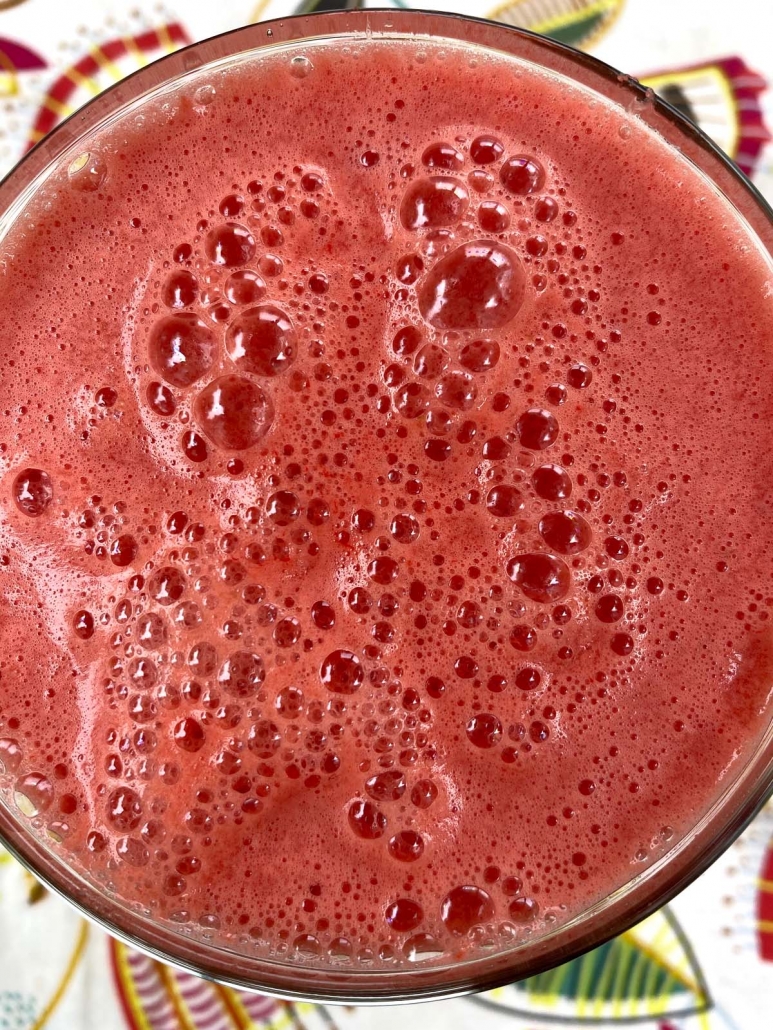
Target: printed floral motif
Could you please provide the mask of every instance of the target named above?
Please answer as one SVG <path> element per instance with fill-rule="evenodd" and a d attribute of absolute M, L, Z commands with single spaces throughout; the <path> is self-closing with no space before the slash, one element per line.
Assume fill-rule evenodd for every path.
<path fill-rule="evenodd" d="M 499 1007 L 531 1017 L 538 1016 L 581 1024 L 589 1022 L 650 1022 L 654 1018 L 685 1016 L 706 1012 L 712 1006 L 709 994 L 692 948 L 672 913 L 665 908 L 614 940 L 562 966 L 475 999 L 479 1004 Z"/>
<path fill-rule="evenodd" d="M 761 95 L 768 87 L 767 81 L 759 74 L 751 70 L 740 57 L 730 57 L 714 62 L 695 65 L 642 77 L 641 81 L 704 130 L 739 166 L 747 175 L 753 175 L 763 148 L 772 138 L 764 120 L 760 102 Z"/>
<path fill-rule="evenodd" d="M 506 0 L 487 14 L 489 18 L 540 33 L 576 47 L 588 49 L 597 43 L 604 34 L 609 30 L 621 13 L 626 0 Z"/>
<path fill-rule="evenodd" d="M 287 1004 L 258 994 L 237 991 L 201 979 L 183 971 L 172 969 L 113 940 L 109 940 L 110 959 L 117 991 L 128 1030 L 324 1030 L 336 1030 L 333 1018 L 323 1006 Z"/>
<path fill-rule="evenodd" d="M 94 47 L 80 58 L 57 79 L 46 93 L 29 134 L 29 146 L 34 145 L 61 121 L 108 86 L 166 53 L 170 53 L 191 42 L 182 26 L 177 22 L 163 25 L 138 35 L 113 39 Z"/>
<path fill-rule="evenodd" d="M 46 64 L 40 56 L 28 47 L 9 39 L 0 38 L 0 97 L 12 97 L 18 92 L 18 76 L 20 72 L 45 68 Z"/>

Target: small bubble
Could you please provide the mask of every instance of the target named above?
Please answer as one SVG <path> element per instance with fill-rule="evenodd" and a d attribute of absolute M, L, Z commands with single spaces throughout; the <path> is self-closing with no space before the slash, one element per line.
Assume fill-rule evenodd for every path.
<path fill-rule="evenodd" d="M 563 599 L 569 591 L 572 582 L 569 567 L 560 559 L 548 553 L 527 553 L 518 555 L 507 562 L 507 574 L 521 589 L 528 598 L 539 603 L 553 603 Z"/>
<path fill-rule="evenodd" d="M 299 517 L 301 510 L 300 502 L 297 496 L 290 491 L 282 490 L 271 494 L 266 502 L 266 514 L 277 526 L 287 526 Z"/>
<path fill-rule="evenodd" d="M 471 718 L 466 727 L 466 734 L 471 743 L 476 747 L 484 750 L 494 748 L 502 738 L 502 725 L 500 721 L 495 715 L 488 713 L 479 713 Z"/>
<path fill-rule="evenodd" d="M 536 646 L 538 637 L 535 628 L 524 625 L 516 625 L 512 630 L 510 636 L 510 643 L 516 650 L 523 651 L 530 651 Z"/>
<path fill-rule="evenodd" d="M 377 558 L 370 562 L 367 569 L 369 578 L 380 585 L 388 585 L 393 582 L 398 577 L 399 571 L 399 566 L 398 562 L 387 556 L 383 556 Z"/>
<path fill-rule="evenodd" d="M 93 616 L 89 611 L 83 609 L 76 612 L 73 618 L 73 628 L 75 633 L 80 639 L 87 640 L 93 636 L 95 628 L 95 624 Z"/>
<path fill-rule="evenodd" d="M 558 439 L 559 425 L 555 417 L 545 409 L 534 408 L 528 410 L 521 415 L 516 424 L 516 429 L 521 445 L 532 450 L 543 450 L 551 446 Z"/>
<path fill-rule="evenodd" d="M 334 693 L 347 695 L 357 693 L 364 679 L 364 672 L 360 660 L 353 652 L 343 649 L 339 649 L 330 653 L 323 661 L 319 672 L 321 683 Z"/>
<path fill-rule="evenodd" d="M 424 841 L 420 834 L 412 830 L 404 830 L 394 835 L 389 841 L 388 850 L 391 857 L 401 862 L 408 863 L 416 861 L 422 856 L 424 849 Z"/>
<path fill-rule="evenodd" d="M 476 164 L 487 165 L 498 162 L 502 157 L 504 153 L 504 146 L 500 140 L 495 137 L 488 135 L 482 135 L 475 138 L 472 142 L 470 148 L 470 155 L 472 159 Z"/>
<path fill-rule="evenodd" d="M 417 902 L 407 898 L 400 898 L 389 904 L 386 909 L 384 915 L 385 921 L 391 929 L 398 933 L 405 933 L 416 929 L 421 923 L 424 917 L 422 906 Z"/>
<path fill-rule="evenodd" d="M 601 622 L 608 623 L 613 623 L 618 621 L 623 617 L 624 611 L 624 607 L 622 599 L 618 596 L 613 594 L 606 594 L 597 601 L 594 609 L 596 616 Z"/>
<path fill-rule="evenodd" d="M 557 202 L 552 198 L 548 197 L 544 197 L 538 200 L 534 209 L 535 217 L 539 222 L 548 223 L 554 221 L 558 214 L 559 209 Z"/>
<path fill-rule="evenodd" d="M 466 189 L 458 180 L 443 176 L 435 176 L 417 180 L 409 186 L 403 198 L 400 209 L 401 222 L 406 229 L 413 231 L 421 229 L 435 229 L 456 224 L 463 218 L 469 204 L 469 196 Z"/>
<path fill-rule="evenodd" d="M 290 62 L 290 72 L 291 76 L 297 79 L 304 79 L 310 75 L 314 68 L 313 64 L 309 58 L 303 55 L 295 55 Z"/>
<path fill-rule="evenodd" d="M 546 500 L 553 501 L 563 500 L 569 497 L 572 491 L 572 483 L 570 478 L 563 468 L 557 465 L 544 465 L 537 468 L 532 474 L 532 483 L 538 496 Z"/>
<path fill-rule="evenodd" d="M 452 372 L 443 376 L 438 383 L 435 390 L 436 396 L 441 403 L 449 408 L 461 411 L 466 411 L 472 408 L 476 400 L 477 390 L 471 376 L 461 372 Z"/>
<path fill-rule="evenodd" d="M 365 784 L 366 792 L 376 801 L 382 802 L 397 801 L 402 797 L 406 789 L 405 775 L 397 770 L 389 770 L 370 777 Z"/>
<path fill-rule="evenodd" d="M 375 515 L 369 509 L 360 508 L 353 513 L 352 518 L 352 524 L 355 529 L 362 533 L 367 533 L 373 530 L 376 523 Z"/>
<path fill-rule="evenodd" d="M 413 542 L 418 538 L 420 531 L 420 527 L 417 519 L 408 514 L 399 514 L 394 517 L 390 525 L 390 531 L 395 540 L 399 543 L 404 544 L 409 544 Z"/>
<path fill-rule="evenodd" d="M 295 645 L 300 638 L 301 634 L 301 627 L 299 621 L 292 617 L 286 617 L 278 622 L 275 627 L 273 633 L 273 638 L 278 647 L 287 648 Z"/>
<path fill-rule="evenodd" d="M 238 698 L 248 698 L 253 696 L 265 679 L 265 668 L 262 659 L 256 654 L 246 651 L 237 651 L 226 659 L 220 668 L 217 680 L 227 693 Z"/>
<path fill-rule="evenodd" d="M 122 785 L 108 796 L 106 814 L 108 820 L 117 831 L 125 833 L 130 831 L 139 825 L 142 813 L 142 805 L 138 794 L 131 788 Z"/>
<path fill-rule="evenodd" d="M 215 341 L 211 330 L 192 312 L 182 312 L 162 319 L 154 325 L 149 338 L 148 346 L 150 361 L 155 371 L 172 386 L 189 387 L 203 377 L 213 365 L 215 354 Z"/>
<path fill-rule="evenodd" d="M 367 801 L 354 801 L 348 809 L 348 821 L 350 827 L 356 835 L 365 840 L 374 840 L 382 837 L 386 829 L 387 823 L 386 816 L 374 805 Z"/>
<path fill-rule="evenodd" d="M 510 918 L 515 922 L 523 924 L 532 922 L 538 914 L 539 908 L 537 902 L 530 898 L 524 897 L 517 897 L 509 904 L 508 911 Z"/>
<path fill-rule="evenodd" d="M 247 264 L 254 256 L 256 252 L 256 242 L 249 230 L 244 226 L 234 222 L 228 222 L 210 230 L 205 239 L 205 251 L 210 261 L 215 265 L 228 268 Z"/>
<path fill-rule="evenodd" d="M 232 273 L 226 281 L 224 287 L 224 293 L 229 303 L 236 305 L 252 304 L 259 300 L 266 292 L 265 282 L 256 272 L 243 268 Z"/>
<path fill-rule="evenodd" d="M 118 392 L 110 387 L 104 387 L 99 389 L 95 395 L 95 402 L 99 407 L 112 408 L 118 399 Z"/>
<path fill-rule="evenodd" d="M 14 799 L 19 810 L 28 818 L 33 818 L 50 807 L 54 798 L 54 787 L 43 773 L 32 772 L 22 777 L 16 782 L 14 790 Z"/>
<path fill-rule="evenodd" d="M 500 346 L 496 341 L 488 340 L 478 340 L 464 345 L 460 352 L 460 364 L 470 372 L 478 373 L 487 371 L 498 364 L 500 357 Z"/>
<path fill-rule="evenodd" d="M 590 526 L 581 515 L 572 511 L 560 511 L 546 514 L 539 522 L 539 531 L 548 546 L 553 550 L 563 555 L 573 555 L 585 550 L 590 546 L 593 536 Z"/>
<path fill-rule="evenodd" d="M 53 487 L 51 479 L 47 472 L 34 468 L 27 468 L 16 474 L 13 482 L 12 493 L 13 499 L 20 512 L 29 517 L 36 518 L 42 516 L 53 500 Z"/>
<path fill-rule="evenodd" d="M 205 84 L 197 88 L 194 94 L 193 101 L 195 107 L 204 109 L 214 102 L 216 95 L 215 87 L 209 84 Z"/>
<path fill-rule="evenodd" d="M 172 566 L 164 566 L 154 572 L 148 583 L 148 590 L 151 597 L 163 606 L 168 606 L 180 599 L 185 589 L 185 582 L 181 573 Z"/>
<path fill-rule="evenodd" d="M 239 451 L 251 448 L 261 440 L 270 429 L 274 416 L 274 407 L 270 397 L 259 385 L 243 376 L 235 375 L 224 375 L 208 384 L 197 397 L 194 406 L 194 413 L 198 423 L 211 442 L 221 449 Z"/>
<path fill-rule="evenodd" d="M 299 717 L 303 712 L 305 708 L 304 696 L 302 690 L 297 687 L 286 687 L 277 696 L 275 703 L 275 709 L 277 714 L 287 719 L 294 719 Z"/>
<path fill-rule="evenodd" d="M 502 233 L 509 227 L 510 221 L 510 215 L 507 209 L 500 202 L 493 201 L 483 201 L 478 208 L 477 217 L 480 227 L 485 231 L 493 234 Z"/>
<path fill-rule="evenodd" d="M 486 498 L 486 507 L 489 513 L 500 518 L 513 518 L 524 506 L 524 499 L 522 494 L 516 487 L 506 484 L 499 484 L 490 490 Z"/>
<path fill-rule="evenodd" d="M 335 612 L 331 605 L 323 601 L 318 601 L 313 604 L 311 611 L 312 620 L 317 627 L 324 630 L 331 629 L 335 624 Z"/>
<path fill-rule="evenodd" d="M 68 167 L 68 179 L 72 187 L 78 191 L 88 193 L 97 191 L 103 184 L 107 176 L 107 166 L 103 158 L 93 152 L 84 152 L 75 158 Z"/>
<path fill-rule="evenodd" d="M 542 188 L 545 178 L 544 170 L 539 162 L 533 157 L 519 155 L 510 158 L 503 164 L 500 170 L 500 180 L 507 191 L 515 195 L 524 196 L 537 192 Z"/>
<path fill-rule="evenodd" d="M 443 169 L 449 171 L 460 171 L 464 164 L 464 157 L 453 145 L 446 142 L 439 142 L 430 145 L 424 150 L 421 160 L 426 167 Z"/>
<path fill-rule="evenodd" d="M 471 885 L 456 887 L 446 895 L 441 904 L 441 918 L 447 929 L 456 936 L 464 936 L 475 926 L 488 922 L 494 917 L 494 906 L 492 898 L 484 889 Z"/>
<path fill-rule="evenodd" d="M 431 780 L 423 779 L 416 782 L 411 791 L 411 801 L 414 806 L 420 809 L 424 810 L 430 807 L 438 796 L 438 788 Z"/>
<path fill-rule="evenodd" d="M 190 753 L 198 752 L 204 746 L 205 740 L 205 733 L 200 723 L 195 718 L 187 717 L 176 723 L 173 735 L 175 743 L 181 750 Z"/>
<path fill-rule="evenodd" d="M 627 656 L 633 651 L 634 645 L 633 637 L 625 633 L 617 633 L 613 635 L 610 645 L 613 652 L 620 656 Z"/>
<path fill-rule="evenodd" d="M 111 542 L 109 553 L 111 562 L 118 567 L 125 567 L 132 563 L 136 557 L 138 552 L 138 546 L 134 537 L 129 534 L 123 534 Z"/>
<path fill-rule="evenodd" d="M 174 396 L 168 387 L 158 382 L 151 382 L 148 387 L 146 393 L 147 400 L 150 407 L 156 414 L 168 417 L 175 413 L 176 407 Z"/>
<path fill-rule="evenodd" d="M 198 295 L 198 283 L 196 277 L 190 272 L 186 270 L 177 270 L 167 277 L 162 290 L 162 301 L 168 308 L 179 309 L 191 306 L 195 301 Z"/>
<path fill-rule="evenodd" d="M 520 309 L 525 298 L 525 277 L 521 264 L 513 251 L 502 244 L 488 240 L 475 240 L 458 247 L 436 263 L 422 282 L 418 291 L 419 308 L 424 319 L 436 328 L 443 330 L 480 330 L 501 328 L 512 320 Z"/>
<path fill-rule="evenodd" d="M 577 389 L 583 389 L 588 387 L 592 381 L 592 372 L 590 368 L 583 364 L 577 364 L 570 367 L 567 373 L 567 382 L 570 387 Z"/>
<path fill-rule="evenodd" d="M 262 376 L 273 377 L 281 373 L 293 363 L 296 354 L 295 333 L 292 322 L 283 310 L 272 304 L 263 304 L 249 309 L 240 314 L 229 327 L 226 336 L 226 347 L 229 357 L 239 368 Z"/>

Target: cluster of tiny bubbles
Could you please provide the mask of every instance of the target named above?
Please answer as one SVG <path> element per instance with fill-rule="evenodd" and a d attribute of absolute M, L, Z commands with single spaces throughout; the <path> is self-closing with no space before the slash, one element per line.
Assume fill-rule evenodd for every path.
<path fill-rule="evenodd" d="M 641 604 L 675 588 L 646 554 L 645 513 L 653 499 L 629 489 L 627 471 L 572 452 L 570 407 L 584 403 L 601 442 L 619 402 L 600 390 L 604 358 L 622 331 L 598 324 L 599 278 L 566 191 L 539 157 L 511 149 L 494 133 L 430 142 L 399 168 L 396 219 L 401 251 L 385 276 L 358 266 L 341 292 L 313 261 L 290 277 L 287 244 L 297 222 L 318 223 L 334 202 L 324 169 L 298 166 L 232 185 L 188 235 L 170 246 L 147 318 L 141 403 L 159 432 L 169 433 L 190 468 L 246 478 L 275 424 L 280 389 L 295 393 L 304 412 L 249 502 L 222 505 L 220 530 L 193 505 L 167 514 L 151 550 L 122 507 L 94 494 L 76 515 L 87 553 L 113 566 L 109 602 L 83 602 L 69 614 L 77 653 L 99 654 L 99 684 L 107 714 L 95 823 L 88 828 L 87 849 L 114 875 L 153 876 L 165 898 L 184 906 L 190 885 L 202 880 L 222 827 L 259 827 L 262 815 L 291 788 L 317 795 L 343 779 L 348 791 L 340 816 L 349 841 L 406 877 L 373 923 L 389 938 L 371 957 L 427 962 L 464 942 L 485 949 L 519 937 L 549 917 L 521 867 L 459 870 L 439 905 L 426 901 L 437 813 L 454 810 L 440 752 L 438 724 L 452 714 L 468 759 L 512 773 L 553 746 L 566 722 L 607 696 L 607 683 L 630 672 L 645 633 Z M 274 911 L 249 934 L 302 959 L 363 957 L 362 937 L 309 919 L 322 890 L 315 884 L 281 916 Z M 25 769 L 20 741 L 2 736 L 0 767 L 14 779 L 15 805 L 31 820 L 49 816 L 48 833 L 63 838 L 77 801 L 51 774 Z M 31 466 L 16 470 L 10 490 L 17 515 L 33 520 L 51 517 L 58 484 L 47 471 Z M 442 532 L 458 515 L 474 513 L 481 538 L 479 562 L 459 568 Z M 359 316 L 378 288 L 389 307 L 389 328 L 374 371 L 362 357 L 375 346 Z M 519 313 L 553 285 L 562 304 L 527 344 L 516 330 Z M 72 160 L 67 175 L 74 190 L 96 193 L 109 175 L 105 159 L 89 151 Z M 589 624 L 603 649 L 594 681 L 581 684 L 563 675 L 586 642 Z M 347 574 L 316 590 L 298 581 L 331 555 L 348 556 Z M 367 433 L 387 457 L 374 484 L 356 479 Z M 296 55 L 287 66 L 295 89 L 315 72 L 310 58 Z M 181 918 L 213 932 L 228 918 L 180 908 Z M 195 770 L 195 801 L 178 814 L 173 800 Z M 218 92 L 205 85 L 196 89 L 193 108 L 205 114 Z M 118 393 L 107 385 L 94 396 L 99 410 L 112 410 Z M 587 856 L 578 849 L 568 862 L 572 876 L 587 877 Z M 578 805 L 596 793 L 595 778 L 577 783 Z M 323 316 L 336 316 L 346 330 L 326 339 Z M 381 162 L 376 150 L 362 149 L 363 176 Z"/>
<path fill-rule="evenodd" d="M 287 597 L 275 604 L 266 586 L 269 564 L 300 547 L 313 555 L 326 546 L 332 505 L 314 492 L 279 487 L 215 543 L 221 565 L 202 560 L 206 529 L 181 510 L 168 517 L 167 533 L 182 542 L 143 575 L 132 575 L 114 613 L 124 645 L 106 662 L 104 688 L 117 717 L 105 766 L 105 826 L 92 830 L 91 846 L 134 868 L 160 863 L 164 893 L 184 897 L 188 881 L 202 868 L 220 799 L 229 798 L 231 820 L 258 818 L 279 776 L 313 791 L 338 772 L 350 746 L 365 747 L 360 788 L 345 807 L 349 832 L 407 868 L 422 862 L 433 808 L 445 791 L 434 777 L 433 708 L 448 692 L 444 679 L 427 675 L 423 690 L 405 685 L 378 659 L 404 632 L 399 611 L 409 608 L 421 630 L 433 605 L 428 587 L 418 577 L 405 586 L 394 550 L 408 549 L 430 530 L 420 468 L 408 466 L 409 480 L 386 477 L 407 495 L 386 524 L 377 512 L 358 506 L 334 538 L 343 545 L 353 536 L 373 540 L 364 580 L 346 590 L 342 603 L 370 629 L 371 645 L 325 649 L 324 637 L 338 623 L 337 598 L 318 599 L 305 614 Z M 543 237 L 528 237 L 518 250 L 500 238 L 512 220 L 507 200 L 530 198 L 535 221 L 548 227 L 560 213 L 536 157 L 506 157 L 503 143 L 481 135 L 465 155 L 449 143 L 432 144 L 421 155 L 426 174 L 409 182 L 399 206 L 402 227 L 422 242 L 397 263 L 401 301 L 408 294 L 422 321 L 395 320 L 384 378 L 398 419 L 426 424 L 425 458 L 434 463 L 449 460 L 453 445 L 477 445 L 491 468 L 520 452 L 522 468 L 509 478 L 496 476 L 478 500 L 494 531 L 545 507 L 538 524 L 542 548 L 513 554 L 503 571 L 530 604 L 511 602 L 511 612 L 533 613 L 533 624 L 512 625 L 508 641 L 517 652 L 533 650 L 548 629 L 571 621 L 572 560 L 595 543 L 585 506 L 558 508 L 576 489 L 569 471 L 543 451 L 557 448 L 560 432 L 557 411 L 567 392 L 563 384 L 547 388 L 544 402 L 530 404 L 512 417 L 509 398 L 494 395 L 491 433 L 474 421 L 509 343 L 506 331 L 523 305 L 529 285 L 525 269 L 545 254 Z M 277 274 L 264 249 L 280 250 L 293 188 L 304 203 L 324 189 L 324 174 L 297 169 L 297 180 L 235 188 L 218 204 L 220 218 L 201 226 L 192 244 L 176 244 L 161 292 L 161 312 L 148 333 L 148 358 L 156 378 L 145 388 L 148 407 L 163 420 L 183 410 L 192 418 L 180 441 L 190 462 L 207 461 L 210 451 L 247 452 L 265 436 L 273 423 L 272 379 L 292 373 L 300 350 L 297 324 L 284 304 L 270 295 Z M 416 898 L 396 897 L 384 912 L 385 925 L 402 937 L 403 956 L 414 962 L 444 953 L 446 937 L 492 938 L 496 911 L 507 910 L 506 934 L 534 923 L 540 908 L 517 877 L 489 870 L 485 887 L 465 882 L 449 891 L 437 913 L 426 913 Z M 462 717 L 465 740 L 478 752 L 495 752 L 507 764 L 548 740 L 559 713 L 550 704 L 535 705 L 551 678 L 538 661 L 512 666 L 496 646 L 484 679 L 488 702 Z M 494 642 L 502 620 L 507 578 L 490 588 L 488 597 L 464 596 L 464 577 L 452 576 L 443 633 Z M 172 787 L 180 782 L 188 756 L 206 754 L 221 786 L 207 786 L 170 843 L 160 804 L 132 785 L 138 781 Z M 484 192 L 479 175 L 498 165 L 502 197 L 479 202 L 477 236 L 459 245 L 426 245 L 435 231 L 449 231 L 467 215 L 473 197 Z M 272 692 L 270 669 L 284 653 L 315 662 L 326 701 L 294 684 Z M 480 689 L 484 673 L 471 645 L 453 659 L 450 676 Z M 523 724 L 497 715 L 496 696 L 514 688 L 527 699 Z M 618 596 L 603 593 L 593 609 L 602 623 L 621 619 Z M 256 230 L 246 217 L 247 205 L 261 211 L 274 204 L 279 224 Z M 569 389 L 586 389 L 593 378 L 589 367 L 575 361 L 565 377 Z M 96 632 L 94 614 L 80 609 L 72 620 L 76 635 L 86 641 Z M 301 957 L 319 953 L 322 937 L 304 932 L 294 942 Z M 157 761 L 159 727 L 168 720 L 174 749 Z M 121 538 L 112 544 L 120 566 L 134 562 L 132 545 Z M 321 298 L 328 290 L 327 276 L 317 271 L 307 280 L 310 291 Z M 290 73 L 301 79 L 312 69 L 299 62 Z M 333 405 L 348 402 L 347 390 L 338 387 Z M 350 952 L 340 939 L 329 946 L 344 957 Z M 468 159 L 475 165 L 466 182 L 459 177 Z M 353 277 L 356 292 L 367 277 Z"/>
<path fill-rule="evenodd" d="M 329 282 L 325 271 L 311 264 L 295 282 L 289 304 L 287 294 L 289 266 L 283 252 L 297 222 L 314 224 L 326 221 L 325 208 L 330 192 L 323 170 L 294 166 L 289 173 L 283 171 L 233 187 L 233 191 L 222 197 L 211 217 L 200 220 L 190 241 L 174 245 L 159 293 L 160 302 L 148 309 L 147 358 L 154 377 L 145 386 L 144 402 L 151 413 L 163 420 L 159 426 L 176 433 L 179 448 L 193 467 L 255 448 L 269 432 L 275 417 L 272 381 L 292 370 L 301 349 L 300 331 L 312 308 L 318 318 L 324 315 Z M 303 80 L 314 68 L 305 56 L 291 60 L 290 74 Z M 231 457 L 227 470 L 236 476 L 245 469 L 243 458 Z"/>

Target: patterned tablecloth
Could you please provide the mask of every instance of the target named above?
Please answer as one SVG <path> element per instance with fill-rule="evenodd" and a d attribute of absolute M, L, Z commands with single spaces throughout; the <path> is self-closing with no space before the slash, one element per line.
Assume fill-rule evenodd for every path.
<path fill-rule="evenodd" d="M 539 1027 L 577 1028 L 600 1022 L 634 1024 L 650 1030 L 766 1030 L 773 1025 L 773 803 L 719 862 L 665 909 L 611 943 L 552 972 L 476 998 L 403 1009 L 338 1009 L 283 1003 L 230 991 L 161 965 L 116 943 L 42 888 L 5 853 L 0 852 L 0 1030 L 247 1030 L 251 1028 L 385 1028 L 399 1018 L 405 1030 L 472 1030 L 484 1023 L 491 1030 L 535 1030 Z M 586 49 L 646 81 L 700 123 L 773 200 L 773 150 L 765 124 L 773 125 L 773 95 L 766 87 L 773 74 L 773 6 L 769 0 L 485 0 L 463 3 L 425 1 L 416 5 L 484 15 L 537 30 Z M 166 0 L 0 0 L 0 174 L 71 111 L 120 77 L 176 47 L 249 21 L 288 14 L 293 6 L 285 0 Z"/>

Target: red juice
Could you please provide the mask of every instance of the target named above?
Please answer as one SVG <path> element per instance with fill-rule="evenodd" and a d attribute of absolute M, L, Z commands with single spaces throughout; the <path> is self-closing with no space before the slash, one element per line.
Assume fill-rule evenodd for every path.
<path fill-rule="evenodd" d="M 300 58 L 277 53 L 207 73 L 128 112 L 93 137 L 81 158 L 53 172 L 0 244 L 2 294 L 0 758 L 6 799 L 77 869 L 140 911 L 218 936 L 245 952 L 388 963 L 507 944 L 569 920 L 669 852 L 745 763 L 770 721 L 771 633 L 772 326 L 770 265 L 718 192 L 638 119 L 537 68 L 448 45 L 363 39 L 361 46 L 311 45 Z"/>

